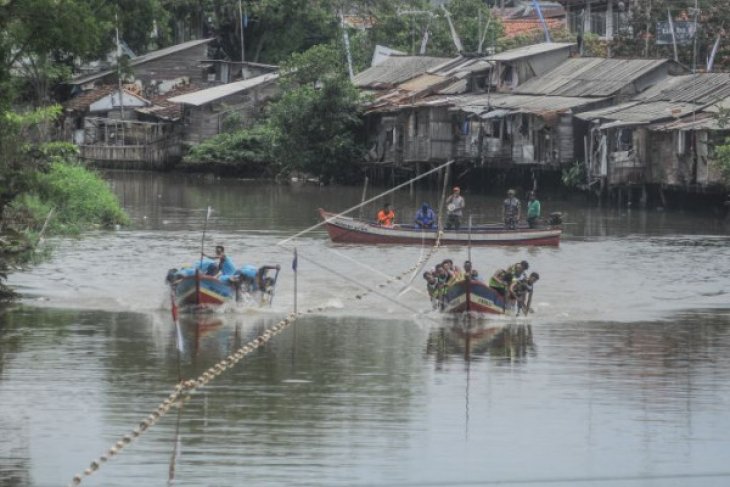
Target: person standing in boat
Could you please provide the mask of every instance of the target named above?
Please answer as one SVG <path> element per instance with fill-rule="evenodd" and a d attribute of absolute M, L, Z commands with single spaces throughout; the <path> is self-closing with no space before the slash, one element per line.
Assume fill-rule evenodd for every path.
<path fill-rule="evenodd" d="M 446 199 L 447 211 L 447 218 L 446 229 L 449 230 L 453 228 L 455 230 L 459 230 L 461 218 L 463 214 L 463 210 L 465 206 L 465 201 L 460 193 L 460 189 L 458 186 L 453 188 L 453 193 Z"/>
<path fill-rule="evenodd" d="M 390 203 L 385 203 L 382 209 L 378 212 L 377 217 L 377 224 L 388 227 L 392 227 L 395 217 L 395 213 L 390 207 Z"/>
<path fill-rule="evenodd" d="M 415 220 L 415 224 L 417 228 L 426 229 L 431 229 L 435 228 L 437 219 L 433 210 L 427 202 L 424 202 L 421 207 L 416 213 Z"/>
<path fill-rule="evenodd" d="M 529 195 L 527 207 L 527 223 L 530 228 L 535 228 L 541 213 L 541 205 L 539 200 L 537 199 L 535 191 L 531 191 Z"/>
<path fill-rule="evenodd" d="M 503 218 L 506 229 L 516 229 L 516 227 L 520 217 L 521 203 L 515 196 L 516 192 L 512 189 L 508 189 L 507 196 L 503 203 Z"/>
<path fill-rule="evenodd" d="M 215 259 L 218 263 L 218 270 L 221 275 L 231 275 L 235 273 L 236 267 L 232 260 L 225 253 L 225 249 L 223 245 L 219 245 L 215 247 L 215 256 L 210 256 L 203 254 L 206 258 Z"/>

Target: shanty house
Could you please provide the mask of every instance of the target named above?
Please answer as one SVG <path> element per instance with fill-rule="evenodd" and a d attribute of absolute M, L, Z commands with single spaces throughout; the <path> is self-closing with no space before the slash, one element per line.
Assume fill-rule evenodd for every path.
<path fill-rule="evenodd" d="M 122 90 L 123 95 L 120 104 L 119 90 L 113 86 L 104 86 L 75 97 L 64 104 L 64 139 L 73 141 L 79 148 L 80 157 L 99 166 L 118 168 L 163 168 L 176 160 L 180 155 L 180 146 L 177 127 L 173 122 L 180 119 L 180 106 L 167 102 L 163 94 L 148 100 L 127 89 Z M 187 85 L 176 89 L 168 96 L 195 89 L 194 86 Z"/>
<path fill-rule="evenodd" d="M 143 92 L 156 91 L 165 91 L 155 89 L 159 85 L 165 83 L 176 85 L 182 83 L 191 83 L 202 84 L 208 80 L 207 67 L 200 64 L 202 60 L 207 59 L 208 44 L 214 39 L 200 39 L 186 42 L 154 51 L 128 59 L 126 63 L 124 77 L 126 82 L 133 82 L 139 85 Z M 117 67 L 88 75 L 80 76 L 66 83 L 72 87 L 72 93 L 78 93 L 102 85 L 117 83 Z"/>
<path fill-rule="evenodd" d="M 720 174 L 711 164 L 713 143 L 720 141 L 729 131 L 719 125 L 715 112 L 718 105 L 727 105 L 730 98 L 730 73 L 702 73 L 668 78 L 630 101 L 613 107 L 582 113 L 577 116 L 591 123 L 590 137 L 587 142 L 590 151 L 586 162 L 590 182 L 598 182 L 604 187 L 643 185 L 659 185 L 663 187 L 706 188 L 720 182 Z"/>
<path fill-rule="evenodd" d="M 485 58 L 485 60 L 494 63 L 491 79 L 491 84 L 497 91 L 510 91 L 531 79 L 542 75 L 556 67 L 569 58 L 575 48 L 575 44 L 569 43 L 541 43 L 505 51 Z"/>
<path fill-rule="evenodd" d="M 270 73 L 252 78 L 217 86 L 170 98 L 170 102 L 179 104 L 183 106 L 182 123 L 182 139 L 184 145 L 195 145 L 224 131 L 225 126 L 234 117 L 245 126 L 251 125 L 258 117 L 263 106 L 266 101 L 279 93 L 279 87 L 277 81 L 279 77 L 278 73 Z"/>

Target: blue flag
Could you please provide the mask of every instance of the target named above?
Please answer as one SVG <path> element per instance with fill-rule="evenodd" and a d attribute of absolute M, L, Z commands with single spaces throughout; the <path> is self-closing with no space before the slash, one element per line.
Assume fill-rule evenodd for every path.
<path fill-rule="evenodd" d="M 294 254 L 292 264 L 292 269 L 295 273 L 297 271 L 298 261 L 298 257 L 297 250 L 295 247 L 294 252 Z"/>

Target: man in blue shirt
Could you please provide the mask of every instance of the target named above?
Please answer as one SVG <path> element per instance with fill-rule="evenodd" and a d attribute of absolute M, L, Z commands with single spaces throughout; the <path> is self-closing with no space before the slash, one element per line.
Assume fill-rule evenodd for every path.
<path fill-rule="evenodd" d="M 225 250 L 223 246 L 219 245 L 215 247 L 215 256 L 208 256 L 204 254 L 204 256 L 218 261 L 218 268 L 220 275 L 231 275 L 236 272 L 236 267 L 232 260 L 227 256 L 225 254 Z"/>
<path fill-rule="evenodd" d="M 418 228 L 422 228 L 431 229 L 436 226 L 436 217 L 433 210 L 428 203 L 424 202 L 421 207 L 417 212 L 415 218 L 415 223 Z"/>

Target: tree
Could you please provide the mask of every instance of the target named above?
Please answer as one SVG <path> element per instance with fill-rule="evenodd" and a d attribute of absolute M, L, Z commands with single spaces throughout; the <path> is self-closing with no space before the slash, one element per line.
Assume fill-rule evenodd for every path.
<path fill-rule="evenodd" d="M 301 171 L 315 175 L 323 182 L 348 179 L 356 170 L 355 163 L 362 159 L 363 145 L 356 135 L 361 123 L 359 93 L 346 76 L 341 52 L 333 45 L 318 45 L 300 55 L 294 54 L 283 67 L 284 77 L 282 82 L 285 95 L 271 106 L 269 123 L 272 131 L 272 159 L 280 165 L 282 172 Z"/>
<path fill-rule="evenodd" d="M 7 102 L 24 88 L 23 80 L 33 88 L 33 97 L 37 103 L 46 103 L 48 88 L 68 74 L 75 58 L 94 58 L 104 52 L 111 44 L 111 39 L 108 35 L 111 25 L 104 15 L 107 4 L 93 0 L 0 0 L 0 88 L 0 98 Z M 11 72 L 17 72 L 16 83 L 11 83 Z"/>

